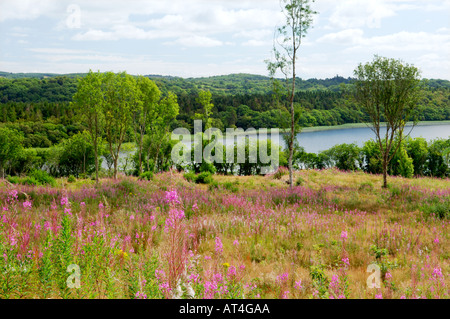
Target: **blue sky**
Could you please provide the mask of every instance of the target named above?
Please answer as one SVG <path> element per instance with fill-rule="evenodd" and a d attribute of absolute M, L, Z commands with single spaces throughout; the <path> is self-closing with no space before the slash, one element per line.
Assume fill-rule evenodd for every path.
<path fill-rule="evenodd" d="M 264 60 L 271 58 L 274 28 L 284 22 L 278 0 L 169 0 L 131 0 L 127 1 L 103 0 L 0 0 L 0 71 L 70 73 L 86 72 L 90 69 L 104 71 L 126 71 L 131 74 L 156 74 L 186 77 L 197 77 L 237 73 L 268 74 Z M 301 47 L 297 75 L 302 78 L 329 78 L 338 75 L 349 77 L 359 63 L 372 61 L 374 54 L 399 59 L 419 67 L 424 78 L 438 78 L 450 80 L 450 0 L 316 0 L 312 7 L 319 12 Z"/>

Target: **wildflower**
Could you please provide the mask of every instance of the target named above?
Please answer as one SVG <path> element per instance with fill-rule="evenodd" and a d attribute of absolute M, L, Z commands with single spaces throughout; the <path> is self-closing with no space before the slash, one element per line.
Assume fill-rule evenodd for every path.
<path fill-rule="evenodd" d="M 231 266 L 230 265 L 229 263 L 223 263 L 222 265 L 227 268 Z"/>
<path fill-rule="evenodd" d="M 375 299 L 383 299 L 383 297 L 381 293 L 375 295 Z"/>
<path fill-rule="evenodd" d="M 349 258 L 347 257 L 345 258 L 343 258 L 342 261 L 346 266 L 350 266 L 349 262 Z"/>
<path fill-rule="evenodd" d="M 104 205 L 101 201 L 98 206 L 99 208 L 100 209 L 104 207 Z"/>
<path fill-rule="evenodd" d="M 386 271 L 385 278 L 387 279 L 391 279 L 392 278 L 392 274 L 388 271 L 387 273 Z"/>
<path fill-rule="evenodd" d="M 211 260 L 211 257 L 209 256 L 205 256 L 204 259 L 207 260 Z"/>
<path fill-rule="evenodd" d="M 62 197 L 60 202 L 61 204 L 61 206 L 66 206 L 68 203 L 69 202 L 67 197 L 65 196 L 63 197 Z"/>
<path fill-rule="evenodd" d="M 192 209 L 193 211 L 198 210 L 197 202 L 196 204 L 195 202 L 192 206 Z"/>
<path fill-rule="evenodd" d="M 435 240 L 434 238 L 434 243 L 437 244 L 439 243 L 439 238 L 436 236 Z"/>
<path fill-rule="evenodd" d="M 434 269 L 432 275 L 432 276 L 437 278 L 438 277 L 443 277 L 443 275 L 441 269 L 442 268 L 437 267 L 435 268 Z"/>
<path fill-rule="evenodd" d="M 235 277 L 237 273 L 236 272 L 236 267 L 232 266 L 228 268 L 227 275 L 228 279 L 231 279 Z"/>
<path fill-rule="evenodd" d="M 176 190 L 171 190 L 173 191 L 167 191 L 166 194 L 165 198 L 167 203 L 174 203 L 178 204 L 180 203 L 178 195 Z"/>
<path fill-rule="evenodd" d="M 23 202 L 23 205 L 24 209 L 28 209 L 32 207 L 32 203 L 31 202 L 27 200 L 28 201 Z"/>
<path fill-rule="evenodd" d="M 402 299 L 406 299 L 406 297 L 407 296 L 403 295 L 399 298 Z"/>
<path fill-rule="evenodd" d="M 85 202 L 81 202 L 80 205 L 81 206 L 85 206 L 86 205 Z"/>
<path fill-rule="evenodd" d="M 216 237 L 215 240 L 215 250 L 217 254 L 219 254 L 223 252 L 223 245 L 219 237 Z"/>
<path fill-rule="evenodd" d="M 289 291 L 287 290 L 283 292 L 282 299 L 288 299 L 288 297 Z"/>
<path fill-rule="evenodd" d="M 303 289 L 302 288 L 302 284 L 301 286 L 302 282 L 300 279 L 299 281 L 297 281 L 296 280 L 295 285 L 294 287 L 299 290 Z"/>
<path fill-rule="evenodd" d="M 341 234 L 340 238 L 344 241 L 348 238 L 348 234 L 347 231 L 342 231 Z"/>
<path fill-rule="evenodd" d="M 68 215 L 72 215 L 71 210 L 71 208 L 67 207 L 64 208 L 64 213 Z"/>
<path fill-rule="evenodd" d="M 238 246 L 239 246 L 239 242 L 236 238 L 236 240 L 234 240 L 233 245 Z"/>

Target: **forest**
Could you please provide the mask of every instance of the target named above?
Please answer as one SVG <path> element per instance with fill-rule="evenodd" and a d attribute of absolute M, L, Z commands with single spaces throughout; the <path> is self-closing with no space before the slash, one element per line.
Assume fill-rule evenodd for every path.
<path fill-rule="evenodd" d="M 202 112 L 202 105 L 196 100 L 200 91 L 209 91 L 212 95 L 211 99 L 212 107 L 211 114 L 212 126 L 222 130 L 226 128 L 268 128 L 283 127 L 282 119 L 288 117 L 286 106 L 274 97 L 271 78 L 262 76 L 245 74 L 232 74 L 232 75 L 203 78 L 191 78 L 185 79 L 177 77 L 150 75 L 146 76 L 156 84 L 164 97 L 169 91 L 176 94 L 180 112 L 170 126 L 171 130 L 181 126 L 193 132 L 193 122 L 196 113 Z M 0 72 L 0 124 L 22 132 L 25 138 L 24 143 L 25 147 L 48 147 L 59 143 L 66 138 L 83 131 L 84 127 L 78 119 L 77 109 L 70 103 L 77 89 L 77 79 L 86 74 L 55 75 L 49 74 L 13 74 Z M 295 96 L 296 107 L 300 110 L 300 117 L 298 122 L 301 127 L 330 126 L 348 123 L 359 123 L 368 121 L 367 114 L 345 97 L 345 86 L 352 85 L 352 79 L 337 76 L 331 79 L 320 80 L 316 79 L 303 80 L 297 79 L 298 91 Z M 450 120 L 450 80 L 423 80 L 423 93 L 420 105 L 417 111 L 417 118 L 421 121 L 437 121 Z M 131 141 L 131 131 L 125 140 Z"/>

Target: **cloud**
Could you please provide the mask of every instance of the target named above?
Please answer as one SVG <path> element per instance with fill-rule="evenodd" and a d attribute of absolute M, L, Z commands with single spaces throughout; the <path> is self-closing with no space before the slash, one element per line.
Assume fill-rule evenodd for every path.
<path fill-rule="evenodd" d="M 194 35 L 194 36 L 183 37 L 179 38 L 175 41 L 167 44 L 181 44 L 182 46 L 191 47 L 215 47 L 224 45 L 225 44 L 221 41 L 207 37 Z"/>
<path fill-rule="evenodd" d="M 2 0 L 0 3 L 0 23 L 9 20 L 31 20 L 52 12 L 59 7 L 58 1 L 52 0 L 43 0 L 39 1 L 31 0 L 19 0 L 13 1 L 9 0 Z"/>
<path fill-rule="evenodd" d="M 377 28 L 381 27 L 381 20 L 385 18 L 395 16 L 396 14 L 395 10 L 384 1 L 382 0 L 347 0 L 345 1 L 339 1 L 334 11 L 329 20 L 332 26 L 342 28 L 358 28 L 362 27 Z"/>

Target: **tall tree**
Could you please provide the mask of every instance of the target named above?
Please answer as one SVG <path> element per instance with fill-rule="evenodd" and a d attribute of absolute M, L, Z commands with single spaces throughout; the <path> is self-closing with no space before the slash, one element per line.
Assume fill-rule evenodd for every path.
<path fill-rule="evenodd" d="M 99 72 L 95 73 L 90 70 L 88 74 L 78 80 L 77 92 L 74 94 L 72 102 L 78 111 L 82 118 L 82 121 L 86 123 L 88 132 L 94 149 L 95 157 L 95 163 L 96 181 L 98 184 L 98 176 L 99 166 L 98 162 L 99 142 L 104 131 L 104 118 L 103 114 L 104 96 L 102 90 L 102 81 L 103 75 Z"/>
<path fill-rule="evenodd" d="M 387 172 L 389 163 L 396 153 L 402 142 L 409 134 L 403 135 L 404 128 L 407 121 L 411 119 L 418 105 L 420 98 L 420 71 L 415 67 L 398 60 L 375 56 L 373 61 L 365 64 L 361 64 L 353 71 L 356 79 L 354 87 L 354 97 L 358 104 L 362 106 L 370 117 L 370 127 L 376 136 L 376 140 L 379 146 L 382 164 L 383 176 L 383 188 L 387 188 Z M 386 131 L 382 130 L 382 121 L 386 122 Z M 418 120 L 414 120 L 415 125 Z"/>
<path fill-rule="evenodd" d="M 201 114 L 195 113 L 195 117 L 199 119 L 202 119 L 205 125 L 205 130 L 211 127 L 212 121 L 211 117 L 213 105 L 211 102 L 212 95 L 210 91 L 208 90 L 200 90 L 198 95 L 197 102 L 202 105 L 203 109 L 203 113 Z"/>
<path fill-rule="evenodd" d="M 270 75 L 273 79 L 277 71 L 281 71 L 285 78 L 286 90 L 290 113 L 290 134 L 288 139 L 289 155 L 288 163 L 289 169 L 289 184 L 292 189 L 293 185 L 293 160 L 294 142 L 296 130 L 296 112 L 294 106 L 294 102 L 296 79 L 296 61 L 298 57 L 298 51 L 303 39 L 306 35 L 308 30 L 312 25 L 313 17 L 317 12 L 312 10 L 310 3 L 315 0 L 280 0 L 280 4 L 285 18 L 285 25 L 277 28 L 274 37 L 274 48 L 273 46 L 274 61 L 266 61 Z"/>
<path fill-rule="evenodd" d="M 4 174 L 5 168 L 7 164 L 13 162 L 17 155 L 21 152 L 22 148 L 23 137 L 22 134 L 14 130 L 4 127 L 0 127 L 0 169 L 2 174 L 2 178 L 4 178 Z"/>
<path fill-rule="evenodd" d="M 126 137 L 127 131 L 131 123 L 131 119 L 135 109 L 139 107 L 139 97 L 135 79 L 131 76 L 124 72 L 117 74 L 109 72 L 104 75 L 103 87 L 105 99 L 103 111 L 105 118 L 105 127 L 106 139 L 113 162 L 113 177 L 117 179 L 118 161 L 121 147 Z"/>
<path fill-rule="evenodd" d="M 142 161 L 143 143 L 144 137 L 147 131 L 148 122 L 154 117 L 158 107 L 158 103 L 160 99 L 161 93 L 156 84 L 147 77 L 139 76 L 136 81 L 138 91 L 137 93 L 139 96 L 137 100 L 137 104 L 133 112 L 133 125 L 135 140 L 138 148 L 139 174 L 142 173 Z M 139 101 L 141 101 L 142 105 L 139 105 Z"/>

